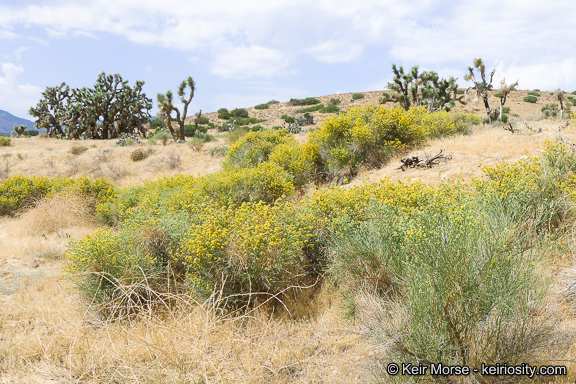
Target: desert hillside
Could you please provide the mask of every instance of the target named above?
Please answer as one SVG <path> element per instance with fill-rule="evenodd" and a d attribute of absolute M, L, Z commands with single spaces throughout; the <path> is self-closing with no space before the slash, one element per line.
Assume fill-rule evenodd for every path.
<path fill-rule="evenodd" d="M 60 140 L 48 138 L 12 138 L 10 146 L 0 146 L 0 184 L 17 176 L 69 180 L 86 176 L 91 180 L 101 178 L 121 192 L 104 208 L 95 208 L 100 195 L 90 195 L 90 182 L 86 182 L 88 194 L 49 192 L 33 197 L 0 218 L 0 383 L 122 382 L 249 383 L 341 383 L 382 382 L 394 343 L 408 334 L 415 321 L 400 298 L 411 289 L 432 287 L 432 283 L 409 286 L 392 276 L 396 265 L 376 266 L 366 259 L 351 267 L 342 262 L 374 243 L 385 248 L 384 242 L 364 241 L 376 231 L 391 244 L 396 236 L 404 236 L 414 256 L 435 239 L 436 228 L 426 226 L 426 204 L 433 200 L 430 216 L 441 222 L 444 208 L 459 225 L 454 232 L 480 227 L 477 244 L 455 235 L 463 242 L 443 253 L 451 266 L 443 282 L 463 293 L 489 287 L 527 305 L 501 324 L 507 312 L 494 303 L 481 322 L 462 332 L 470 341 L 468 363 L 484 358 L 501 363 L 520 364 L 524 358 L 539 356 L 544 363 L 568 366 L 568 376 L 554 376 L 555 382 L 576 381 L 576 323 L 573 318 L 574 279 L 572 189 L 576 158 L 566 143 L 576 143 L 574 120 L 545 118 L 540 109 L 555 100 L 550 92 L 541 92 L 536 103 L 523 102 L 528 90 L 512 92 L 508 99 L 510 125 L 500 123 L 471 125 L 469 133 L 433 138 L 392 155 L 380 167 L 364 163 L 348 179 L 302 182 L 289 197 L 257 201 L 252 186 L 256 177 L 227 159 L 227 150 L 245 136 L 246 132 L 222 132 L 210 128 L 211 141 L 182 143 L 143 139 L 119 147 L 116 140 Z M 298 264 L 273 265 L 266 270 L 293 274 L 287 284 L 266 280 L 258 287 L 280 287 L 239 307 L 226 307 L 244 291 L 208 295 L 205 300 L 170 286 L 165 292 L 154 286 L 160 275 L 178 274 L 177 269 L 150 273 L 140 264 L 117 273 L 115 256 L 146 245 L 146 258 L 174 241 L 166 228 L 183 237 L 181 250 L 209 249 L 222 240 L 235 273 L 249 264 L 247 248 L 256 255 L 262 241 L 272 238 L 258 267 L 268 268 L 269 256 L 281 248 L 291 255 L 295 243 L 313 254 L 308 238 L 334 236 L 325 257 L 342 261 L 302 279 Z M 75 279 L 100 273 L 108 279 L 129 279 L 142 274 L 145 278 L 121 286 L 122 295 L 103 304 L 123 315 L 116 318 L 87 300 Z M 302 107 L 277 102 L 266 109 L 247 108 L 249 116 L 260 119 L 265 132 L 280 132 L 271 128 L 286 125 L 282 115 L 299 116 Z M 324 105 L 335 104 L 344 112 L 356 106 L 377 105 L 382 91 L 374 91 L 352 101 L 352 93 L 317 97 Z M 306 144 L 311 133 L 322 129 L 322 122 L 336 114 L 314 111 L 314 123 L 292 136 L 281 136 L 287 147 Z M 222 195 L 227 182 L 242 184 L 235 193 L 250 196 L 232 208 L 209 205 Z M 443 151 L 444 157 L 431 167 L 400 169 L 400 159 L 408 155 L 426 158 Z M 473 261 L 459 262 L 475 252 L 483 256 L 492 246 L 497 254 L 469 274 L 477 276 L 466 282 L 464 277 Z M 498 169 L 477 191 L 471 182 L 486 177 L 485 168 L 526 160 L 518 168 Z M 201 286 L 207 290 L 226 283 L 227 276 L 205 273 Z M 362 200 L 371 195 L 399 211 L 380 211 L 372 216 L 370 203 Z M 438 306 L 460 313 L 471 303 L 450 297 Z M 509 214 L 541 201 L 556 209 L 549 214 L 527 208 L 526 216 Z M 124 303 L 152 292 L 154 305 L 124 308 Z M 385 215 L 394 218 L 385 223 L 406 222 L 406 232 L 399 223 L 395 234 L 380 232 Z M 504 183 L 521 205 L 497 211 L 505 199 Z M 483 105 L 470 103 L 455 110 L 484 117 Z M 503 281 L 512 276 L 522 282 L 511 287 L 491 285 L 486 280 Z M 514 325 L 524 316 L 534 320 L 525 334 Z M 218 126 L 225 122 L 214 112 L 202 115 Z M 456 188 L 482 202 L 471 206 Z M 442 355 L 456 365 L 460 350 Z M 390 329 L 407 329 L 396 340 L 389 336 Z M 185 260 L 195 267 L 206 261 L 199 256 Z M 481 226 L 485 218 L 494 219 L 493 228 Z M 460 221 L 476 208 L 479 217 Z M 491 334 L 495 323 L 506 337 Z M 107 224 L 94 212 L 107 213 Z M 185 271 L 188 281 L 200 275 Z M 100 251 L 100 260 L 85 261 Z M 189 211 L 189 217 L 179 218 L 179 211 Z M 422 314 L 435 312 L 422 304 Z M 466 286 L 478 280 L 487 286 Z M 228 172 L 234 176 L 206 178 Z M 550 288 L 546 291 L 531 290 L 534 286 Z M 500 346 L 511 355 L 498 355 Z M 554 160 L 528 163 L 542 157 Z M 333 245 L 342 237 L 350 242 Z M 278 175 L 263 174 L 276 182 Z M 431 335 L 429 342 L 443 344 Z M 115 252 L 115 241 L 124 241 Z M 268 231 L 276 223 L 278 232 Z"/>

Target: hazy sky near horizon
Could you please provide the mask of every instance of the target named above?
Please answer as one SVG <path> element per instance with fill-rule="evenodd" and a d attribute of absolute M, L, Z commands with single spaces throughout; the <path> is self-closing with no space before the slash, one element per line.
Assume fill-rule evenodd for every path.
<path fill-rule="evenodd" d="M 392 78 L 391 64 L 437 71 L 443 77 L 456 76 L 461 87 L 470 85 L 462 79 L 475 57 L 482 57 L 488 69 L 496 68 L 495 86 L 504 76 L 509 83 L 519 79 L 519 89 L 576 90 L 576 3 L 571 0 L 554 0 L 546 2 L 527 0 L 442 1 L 438 0 L 395 1 L 389 0 L 321 0 L 317 1 L 285 0 L 261 1 L 104 0 L 88 1 L 58 0 L 0 0 L 0 108 L 20 117 L 31 119 L 27 111 L 38 102 L 44 89 L 65 82 L 72 87 L 92 87 L 101 72 L 118 73 L 132 84 L 143 79 L 146 95 L 153 99 L 156 113 L 156 93 L 177 90 L 179 83 L 191 75 L 198 84 L 189 115 L 200 108 L 207 113 L 222 107 L 232 108 L 253 106 L 273 99 L 284 101 L 294 98 L 351 92 L 383 90 Z"/>

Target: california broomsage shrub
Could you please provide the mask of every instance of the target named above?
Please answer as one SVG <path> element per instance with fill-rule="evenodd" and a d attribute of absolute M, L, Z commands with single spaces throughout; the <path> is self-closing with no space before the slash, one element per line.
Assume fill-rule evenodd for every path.
<path fill-rule="evenodd" d="M 90 179 L 86 177 L 81 177 L 77 179 L 65 178 L 55 178 L 51 179 L 44 177 L 30 177 L 16 176 L 7 179 L 0 183 L 0 216 L 9 215 L 14 215 L 34 201 L 45 197 L 49 197 L 58 192 L 70 192 L 83 195 L 87 197 L 86 201 L 92 204 L 100 204 L 113 198 L 116 193 L 116 187 L 107 180 L 103 178 L 95 179 Z"/>
<path fill-rule="evenodd" d="M 390 109 L 382 107 L 365 106 L 350 109 L 348 113 L 335 116 L 325 120 L 321 128 L 310 134 L 306 147 L 317 149 L 317 155 L 319 171 L 325 171 L 331 178 L 342 179 L 354 175 L 360 164 L 366 163 L 372 166 L 379 166 L 391 156 L 394 152 L 407 146 L 424 142 L 424 133 L 420 121 L 426 113 L 425 108 L 413 108 L 406 112 L 400 108 Z"/>
<path fill-rule="evenodd" d="M 188 278 L 191 283 L 191 289 L 196 295 L 205 298 L 221 291 L 227 299 L 227 305 L 235 306 L 239 303 L 246 303 L 259 298 L 261 302 L 291 286 L 308 281 L 316 269 L 313 260 L 308 258 L 305 249 L 310 246 L 314 225 L 314 218 L 305 214 L 297 207 L 292 204 L 279 204 L 272 206 L 260 202 L 241 205 L 238 209 L 222 208 L 211 211 L 205 222 L 192 226 L 180 248 L 180 256 L 188 266 Z"/>
<path fill-rule="evenodd" d="M 285 130 L 269 130 L 260 132 L 250 132 L 237 141 L 234 145 L 230 147 L 227 158 L 224 162 L 224 168 L 229 169 L 250 168 L 255 166 L 260 163 L 268 161 L 269 156 L 277 145 L 290 143 L 295 144 L 297 140 Z"/>
<path fill-rule="evenodd" d="M 81 293 L 92 305 L 94 310 L 109 318 L 120 318 L 135 314 L 146 308 L 151 308 L 161 303 L 165 305 L 169 303 L 173 294 L 183 292 L 183 285 L 186 279 L 186 269 L 176 256 L 176 250 L 191 221 L 190 217 L 185 211 L 174 214 L 167 214 L 158 218 L 147 216 L 136 226 L 132 223 L 128 223 L 114 234 L 111 230 L 101 230 L 84 238 L 66 252 L 69 262 L 66 267 L 67 273 L 77 285 Z"/>

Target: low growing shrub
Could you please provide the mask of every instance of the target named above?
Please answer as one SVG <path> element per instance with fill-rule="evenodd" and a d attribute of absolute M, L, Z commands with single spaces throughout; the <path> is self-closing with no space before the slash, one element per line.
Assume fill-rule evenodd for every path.
<path fill-rule="evenodd" d="M 307 97 L 309 98 L 301 99 L 292 99 L 291 98 L 287 105 L 294 106 L 300 106 L 311 105 L 320 104 L 321 102 L 319 99 L 311 97 Z"/>
<path fill-rule="evenodd" d="M 532 103 L 536 103 L 538 99 L 536 96 L 528 96 L 524 97 L 523 101 L 525 102 Z"/>
<path fill-rule="evenodd" d="M 340 109 L 337 105 L 331 104 L 328 105 L 324 107 L 319 110 L 320 113 L 337 113 L 341 110 Z"/>
<path fill-rule="evenodd" d="M 230 119 L 230 114 L 228 110 L 229 109 L 223 108 L 219 108 L 217 112 L 218 115 L 217 115 L 219 119 L 227 120 Z"/>
<path fill-rule="evenodd" d="M 238 108 L 240 109 L 236 109 L 232 110 L 229 112 L 230 118 L 249 118 L 249 115 L 246 109 L 242 108 Z"/>
<path fill-rule="evenodd" d="M 352 96 L 351 101 L 353 102 L 360 99 L 362 99 L 366 96 L 362 93 L 354 93 Z"/>
<path fill-rule="evenodd" d="M 71 153 L 74 155 L 80 155 L 88 150 L 88 148 L 87 146 L 77 145 L 73 145 L 75 146 L 71 147 L 70 152 Z"/>
<path fill-rule="evenodd" d="M 12 145 L 11 138 L 8 136 L 0 136 L 0 147 L 5 147 L 10 146 Z"/>
<path fill-rule="evenodd" d="M 151 151 L 142 149 L 143 148 L 139 148 L 139 149 L 134 150 L 130 155 L 131 160 L 135 162 L 138 161 L 140 161 L 146 159 L 151 153 Z"/>

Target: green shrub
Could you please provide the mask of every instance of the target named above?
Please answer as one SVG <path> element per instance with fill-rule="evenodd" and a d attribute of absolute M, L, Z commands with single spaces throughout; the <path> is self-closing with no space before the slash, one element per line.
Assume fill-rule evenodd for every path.
<path fill-rule="evenodd" d="M 267 109 L 269 108 L 269 104 L 267 103 L 263 104 L 260 104 L 255 106 L 254 108 L 260 110 Z"/>
<path fill-rule="evenodd" d="M 230 117 L 233 118 L 249 118 L 249 115 L 246 109 L 242 108 L 238 108 L 240 109 L 235 109 L 229 112 Z"/>
<path fill-rule="evenodd" d="M 255 167 L 258 163 L 267 162 L 270 154 L 277 145 L 282 144 L 295 144 L 296 142 L 293 136 L 288 134 L 286 130 L 271 130 L 260 132 L 250 132 L 236 142 L 230 149 L 227 157 L 223 164 L 225 169 L 231 169 L 250 168 Z"/>
<path fill-rule="evenodd" d="M 319 110 L 320 113 L 338 113 L 340 110 L 338 106 L 336 105 L 330 104 L 324 107 Z"/>
<path fill-rule="evenodd" d="M 495 93 L 494 96 L 494 97 L 498 98 L 502 98 L 503 96 L 502 94 L 498 92 L 499 93 Z"/>
<path fill-rule="evenodd" d="M 540 89 L 535 89 L 532 91 L 536 92 L 540 92 Z"/>
<path fill-rule="evenodd" d="M 218 147 L 211 148 L 209 152 L 210 156 L 226 156 L 228 152 L 229 148 L 230 147 L 224 146 L 216 146 Z"/>
<path fill-rule="evenodd" d="M 198 137 L 202 134 L 206 134 L 208 129 L 208 127 L 200 125 L 199 124 L 197 130 L 195 125 L 185 125 L 184 127 L 184 131 L 185 137 Z"/>
<path fill-rule="evenodd" d="M 237 117 L 235 118 L 230 118 L 227 123 L 230 124 L 235 123 L 236 126 L 247 125 L 252 124 L 256 124 L 267 120 L 263 119 L 259 119 L 254 117 L 242 118 L 244 117 Z"/>
<path fill-rule="evenodd" d="M 478 125 L 482 123 L 482 119 L 478 116 L 471 114 L 467 114 L 460 112 L 452 112 L 452 119 L 455 125 L 456 134 L 457 133 L 466 135 L 471 133 L 471 127 L 474 125 Z"/>
<path fill-rule="evenodd" d="M 281 117 L 286 123 L 291 124 L 289 123 L 294 123 L 296 119 L 294 118 L 296 117 L 286 115 L 282 115 Z"/>
<path fill-rule="evenodd" d="M 165 145 L 167 144 L 168 140 L 172 138 L 172 137 L 168 131 L 163 130 L 159 130 L 151 136 L 148 137 L 148 139 L 149 143 L 153 144 L 157 144 L 157 141 L 161 141 L 162 144 Z"/>
<path fill-rule="evenodd" d="M 329 105 L 337 105 L 341 103 L 341 99 L 337 98 L 331 98 L 328 104 Z"/>
<path fill-rule="evenodd" d="M 140 161 L 146 159 L 151 153 L 151 152 L 140 148 L 135 150 L 130 154 L 130 157 L 133 162 Z"/>
<path fill-rule="evenodd" d="M 82 239 L 65 253 L 69 261 L 66 267 L 66 271 L 79 288 L 82 296 L 91 304 L 94 309 L 107 318 L 121 318 L 135 314 L 146 308 L 152 309 L 156 303 L 166 304 L 174 293 L 183 293 L 186 276 L 185 265 L 175 257 L 180 241 L 190 224 L 190 217 L 184 212 L 170 215 L 166 215 L 137 227 L 126 226 L 118 232 L 106 231 L 99 231 Z"/>
<path fill-rule="evenodd" d="M 88 147 L 86 146 L 79 145 L 75 145 L 71 147 L 70 152 L 71 153 L 74 155 L 79 155 L 83 153 L 88 150 Z"/>
<path fill-rule="evenodd" d="M 537 98 L 536 96 L 527 96 L 525 97 L 524 97 L 523 101 L 526 102 L 532 103 L 536 103 L 538 99 Z"/>
<path fill-rule="evenodd" d="M 509 114 L 511 110 L 511 108 L 509 107 L 503 107 L 502 109 L 502 113 L 505 114 Z"/>
<path fill-rule="evenodd" d="M 149 124 L 149 128 L 155 131 L 161 130 L 167 128 L 165 123 L 163 119 L 159 118 L 154 118 L 156 119 L 151 119 Z"/>
<path fill-rule="evenodd" d="M 139 144 L 140 140 L 135 136 L 130 135 L 126 133 L 122 133 L 119 137 L 115 144 L 115 146 L 120 146 L 120 147 L 133 145 L 135 144 Z"/>
<path fill-rule="evenodd" d="M 529 94 L 527 95 L 539 97 L 541 96 L 540 93 L 539 93 L 536 91 L 532 91 L 527 93 Z"/>
<path fill-rule="evenodd" d="M 218 115 L 217 115 L 219 119 L 227 120 L 230 119 L 230 115 L 229 111 L 225 108 L 219 108 L 217 112 Z"/>
<path fill-rule="evenodd" d="M 298 113 L 309 113 L 313 112 L 318 111 L 324 108 L 325 107 L 321 104 L 319 104 L 317 105 L 302 109 L 295 111 Z"/>
<path fill-rule="evenodd" d="M 287 105 L 296 106 L 300 106 L 311 105 L 320 104 L 321 102 L 319 99 L 311 97 L 307 97 L 309 98 L 301 99 L 292 99 L 291 98 Z"/>
<path fill-rule="evenodd" d="M 0 147 L 5 147 L 10 146 L 12 145 L 11 140 L 12 139 L 8 136 L 0 136 Z"/>
<path fill-rule="evenodd" d="M 32 137 L 37 136 L 39 135 L 39 131 L 35 129 L 29 129 L 24 132 L 24 136 L 28 137 Z"/>
<path fill-rule="evenodd" d="M 465 90 L 461 89 L 458 89 L 456 93 L 459 95 L 465 94 Z"/>
<path fill-rule="evenodd" d="M 362 93 L 354 93 L 352 96 L 351 101 L 353 102 L 360 99 L 362 99 L 366 96 Z"/>
<path fill-rule="evenodd" d="M 531 240 L 536 234 L 535 227 L 527 227 L 525 232 L 521 228 L 525 224 L 516 219 L 529 220 L 530 215 L 521 206 L 518 216 L 512 219 L 497 206 L 468 204 L 458 208 L 449 202 L 440 202 L 440 206 L 431 205 L 413 213 L 412 217 L 403 217 L 387 207 L 374 208 L 374 218 L 361 225 L 358 230 L 351 231 L 333 246 L 334 263 L 343 283 L 355 282 L 356 291 L 368 287 L 382 308 L 395 308 L 389 311 L 380 310 L 376 316 L 381 320 L 371 326 L 373 339 L 383 343 L 391 337 L 395 338 L 382 362 L 401 361 L 414 364 L 424 361 L 477 366 L 497 363 L 503 355 L 515 363 L 521 363 L 528 345 L 533 348 L 549 330 L 540 326 L 533 313 L 543 309 L 542 302 L 547 289 L 546 281 L 541 278 L 534 267 L 544 254 L 534 249 Z M 506 328 L 511 338 L 502 338 L 502 328 Z"/>

